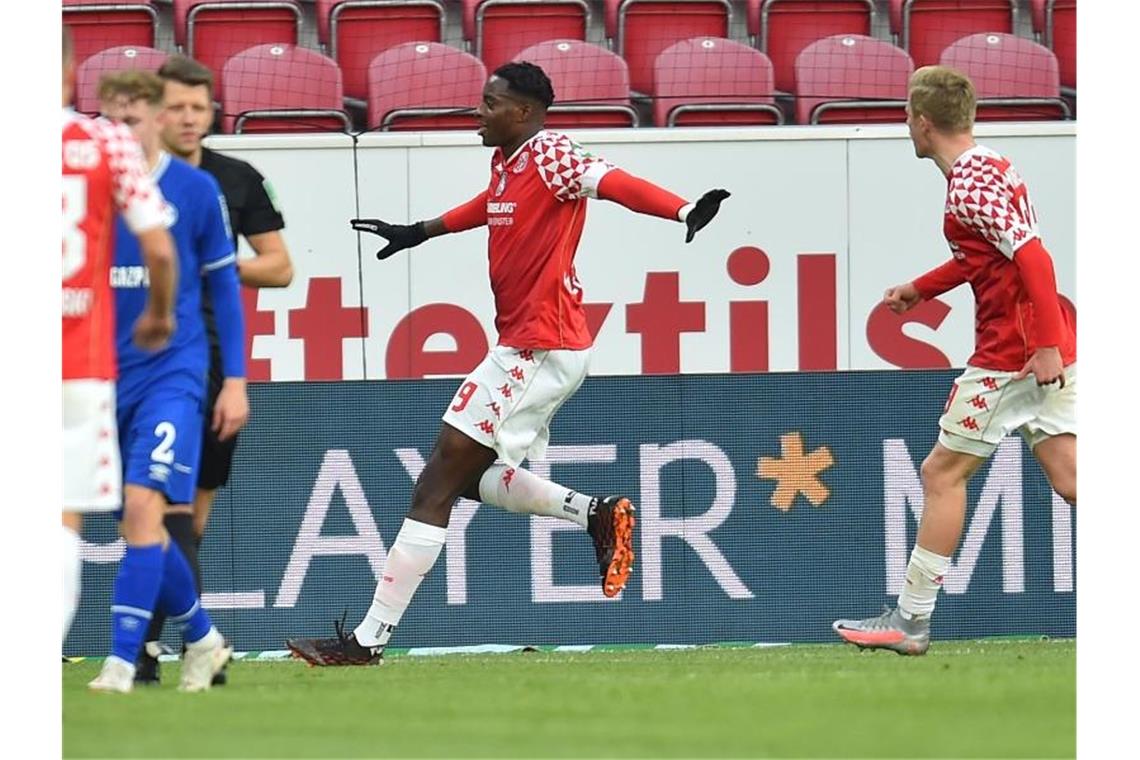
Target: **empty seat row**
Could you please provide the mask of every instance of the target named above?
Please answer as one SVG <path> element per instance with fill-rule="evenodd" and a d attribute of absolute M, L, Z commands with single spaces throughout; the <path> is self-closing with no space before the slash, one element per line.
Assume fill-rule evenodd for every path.
<path fill-rule="evenodd" d="M 756 125 L 784 123 L 786 114 L 778 102 L 773 64 L 764 53 L 732 40 L 710 36 L 678 41 L 658 54 L 652 76 L 653 122 L 659 126 Z M 352 125 L 342 109 L 343 79 L 335 60 L 297 46 L 272 43 L 252 47 L 232 56 L 224 65 L 223 129 L 228 132 L 346 130 Z M 797 55 L 793 86 L 794 120 L 800 124 L 904 121 L 908 81 L 915 65 L 908 53 L 892 45 L 865 35 L 834 35 L 812 43 Z M 416 42 L 397 45 L 372 58 L 367 75 L 367 125 L 381 130 L 474 129 L 473 107 L 479 101 L 488 70 L 477 57 L 440 43 Z M 978 92 L 980 120 L 1068 119 L 1070 110 L 1061 96 L 1057 59 L 1046 47 L 1012 35 L 983 33 L 961 39 L 943 51 L 940 61 L 966 72 L 974 81 Z M 551 128 L 638 127 L 626 61 L 607 49 L 577 40 L 549 40 L 520 51 L 518 58 L 539 64 L 551 78 L 558 99 L 546 119 Z M 93 56 L 80 66 L 77 77 L 78 109 L 97 111 L 96 85 L 101 72 L 129 68 L 157 69 L 167 55 L 151 48 L 118 47 Z"/>
<path fill-rule="evenodd" d="M 446 12 L 442 0 L 315 0 L 319 43 L 341 67 L 347 97 L 366 98 L 368 65 L 376 54 L 402 42 L 442 42 Z M 605 33 L 611 48 L 628 62 L 632 89 L 638 93 L 650 92 L 657 55 L 675 42 L 697 36 L 728 38 L 733 10 L 729 0 L 603 0 Z M 270 42 L 299 44 L 302 13 L 297 0 L 173 0 L 174 38 L 180 49 L 217 71 L 231 55 L 250 46 Z M 592 10 L 587 0 L 461 0 L 463 35 L 471 51 L 491 70 L 515 57 L 522 49 L 553 38 L 585 40 Z M 775 88 L 791 92 L 796 56 L 813 41 L 837 34 L 872 35 L 873 0 L 746 0 L 747 30 L 755 46 L 769 57 L 775 69 Z M 937 62 L 943 50 L 958 39 L 981 32 L 1013 33 L 1016 0 L 889 0 L 891 33 L 918 66 Z M 143 0 L 64 0 L 66 19 L 77 31 L 77 53 L 80 59 L 114 45 L 154 46 L 155 5 Z M 1059 54 L 1062 86 L 1075 88 L 1075 0 L 1033 0 L 1034 26 L 1043 41 Z"/>

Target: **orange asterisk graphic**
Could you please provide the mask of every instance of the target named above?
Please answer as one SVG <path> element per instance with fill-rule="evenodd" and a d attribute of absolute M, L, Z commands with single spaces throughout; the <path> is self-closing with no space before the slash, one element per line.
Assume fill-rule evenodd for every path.
<path fill-rule="evenodd" d="M 819 479 L 819 473 L 833 465 L 834 459 L 829 449 L 823 445 L 805 456 L 802 434 L 798 432 L 781 434 L 781 457 L 761 457 L 758 461 L 757 478 L 777 481 L 777 485 L 771 497 L 771 505 L 785 512 L 790 510 L 797 494 L 801 493 L 814 506 L 818 507 L 829 497 L 830 491 Z"/>

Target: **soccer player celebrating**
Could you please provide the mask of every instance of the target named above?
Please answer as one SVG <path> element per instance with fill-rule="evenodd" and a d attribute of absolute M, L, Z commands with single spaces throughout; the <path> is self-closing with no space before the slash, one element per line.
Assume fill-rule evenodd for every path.
<path fill-rule="evenodd" d="M 85 117 L 70 110 L 75 74 L 72 39 L 64 26 L 62 41 L 63 86 L 62 169 L 63 204 L 62 347 L 64 450 L 64 638 L 69 631 L 79 600 L 81 584 L 80 534 L 83 513 L 118 510 L 121 499 L 121 471 L 114 412 L 116 370 L 113 302 L 109 284 L 113 211 L 121 212 L 126 234 L 136 238 L 141 263 L 148 275 L 149 287 L 141 296 L 135 321 L 120 325 L 139 347 L 154 350 L 166 344 L 174 330 L 173 310 L 176 269 L 174 246 L 163 220 L 163 197 L 147 172 L 140 146 L 128 129 Z"/>
<path fill-rule="evenodd" d="M 376 256 L 382 260 L 435 236 L 488 226 L 490 278 L 495 301 L 499 343 L 466 379 L 447 408 L 435 446 L 413 490 L 411 508 L 387 556 L 372 605 L 356 630 L 347 636 L 338 624 L 336 638 L 287 640 L 291 652 L 314 665 L 363 665 L 377 662 L 424 576 L 430 571 L 443 548 L 452 505 L 460 495 L 515 512 L 556 517 L 578 523 L 593 539 L 604 595 L 615 597 L 626 584 L 633 562 L 633 507 L 626 496 L 591 497 L 540 478 L 518 466 L 525 457 L 541 458 L 545 451 L 551 418 L 585 379 L 592 345 L 573 261 L 584 224 L 587 197 L 613 200 L 629 209 L 686 224 L 686 243 L 715 216 L 728 192 L 712 189 L 694 204 L 587 153 L 565 135 L 544 129 L 545 114 L 555 99 L 551 82 L 540 67 L 521 61 L 499 67 L 486 83 L 477 111 L 483 144 L 493 149 L 489 187 L 467 202 L 438 218 L 409 225 L 392 225 L 376 219 L 352 219 L 353 229 L 374 233 L 390 241 Z"/>
<path fill-rule="evenodd" d="M 865 620 L 836 620 L 832 627 L 843 640 L 865 648 L 883 648 L 918 656 L 928 651 L 931 619 L 938 591 L 960 540 L 966 509 L 966 482 L 1006 435 L 1018 430 L 1039 461 L 1054 490 L 1073 506 L 1076 502 L 1076 340 L 1073 326 L 1060 306 L 1051 258 L 1038 235 L 1036 215 L 1025 184 L 1008 159 L 974 142 L 975 91 L 968 77 L 946 67 L 928 66 L 918 69 L 910 79 L 907 122 L 917 158 L 931 158 L 948 179 L 944 230 L 953 258 L 914 281 L 887 289 L 883 302 L 898 314 L 968 281 L 976 299 L 976 349 L 963 374 L 955 382 L 940 421 L 939 440 L 921 467 L 924 496 L 923 514 L 897 608 Z"/>
<path fill-rule="evenodd" d="M 186 691 L 208 690 L 215 674 L 227 663 L 232 651 L 201 606 L 193 573 L 177 542 L 163 528 L 166 509 L 186 515 L 183 528 L 190 531 L 190 513 L 200 450 L 203 400 L 208 359 L 205 329 L 201 314 L 202 280 L 220 318 L 223 360 L 227 376 L 244 383 L 244 332 L 234 253 L 228 229 L 224 199 L 211 176 L 167 155 L 160 147 L 162 84 L 154 73 L 129 71 L 105 76 L 99 86 L 105 115 L 130 127 L 140 141 L 152 172 L 167 202 L 166 217 L 178 250 L 181 271 L 176 304 L 177 328 L 168 347 L 155 353 L 135 349 L 121 328 L 118 332 L 120 379 L 117 411 L 125 474 L 123 532 L 127 547 L 114 587 L 112 607 L 112 653 L 91 688 L 110 691 L 130 691 L 144 633 L 156 607 L 180 624 L 186 648 L 179 688 Z M 116 291 L 116 316 L 119 326 L 130 323 L 142 305 L 140 296 L 145 279 L 135 241 L 120 232 L 117 236 L 111 282 Z M 232 435 L 246 422 L 244 414 L 221 418 L 221 435 Z"/>

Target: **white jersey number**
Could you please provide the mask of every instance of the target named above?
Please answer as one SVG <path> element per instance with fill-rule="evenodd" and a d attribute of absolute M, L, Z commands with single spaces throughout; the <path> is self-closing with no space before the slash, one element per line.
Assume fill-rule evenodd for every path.
<path fill-rule="evenodd" d="M 84 221 L 87 213 L 87 177 L 66 175 L 63 178 L 63 238 L 62 245 L 63 279 L 66 281 L 83 269 L 87 261 L 86 235 L 79 225 Z"/>

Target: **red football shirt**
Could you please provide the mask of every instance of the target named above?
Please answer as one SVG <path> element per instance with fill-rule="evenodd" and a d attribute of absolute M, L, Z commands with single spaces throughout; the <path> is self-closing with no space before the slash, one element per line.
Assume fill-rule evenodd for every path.
<path fill-rule="evenodd" d="M 1025 184 L 1008 159 L 979 144 L 962 154 L 954 163 L 949 176 L 943 230 L 954 257 L 975 295 L 976 325 L 975 352 L 968 363 L 979 368 L 1006 371 L 1019 371 L 1036 350 L 1034 310 L 1014 259 L 1016 252 L 1030 240 L 1038 239 L 1037 218 Z M 1076 339 L 1069 314 L 1063 310 L 1064 336 L 1059 349 L 1065 366 L 1076 360 Z"/>
<path fill-rule="evenodd" d="M 507 158 L 498 147 L 491 158 L 491 180 L 486 195 L 490 279 L 495 301 L 499 344 L 517 348 L 546 349 L 583 349 L 593 345 L 582 305 L 583 292 L 575 273 L 574 260 L 586 218 L 586 198 L 597 197 L 598 182 L 614 166 L 590 154 L 564 134 L 542 130 Z"/>
<path fill-rule="evenodd" d="M 164 224 L 162 197 L 148 171 L 142 151 L 129 128 L 64 110 L 62 138 L 62 201 L 63 223 L 62 252 L 62 319 L 63 379 L 115 379 L 116 371 L 114 344 L 114 305 L 110 288 L 111 242 L 115 210 L 120 211 L 132 232 L 141 232 Z"/>

